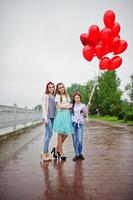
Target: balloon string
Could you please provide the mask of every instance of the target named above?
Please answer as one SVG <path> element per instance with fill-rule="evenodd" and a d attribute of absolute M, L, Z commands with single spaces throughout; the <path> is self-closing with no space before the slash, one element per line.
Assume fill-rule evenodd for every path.
<path fill-rule="evenodd" d="M 89 108 L 93 95 L 98 82 L 98 78 L 100 74 L 100 70 L 99 69 L 98 74 L 95 78 L 94 82 L 94 86 L 93 86 L 89 100 L 87 104 L 87 107 L 89 111 Z"/>

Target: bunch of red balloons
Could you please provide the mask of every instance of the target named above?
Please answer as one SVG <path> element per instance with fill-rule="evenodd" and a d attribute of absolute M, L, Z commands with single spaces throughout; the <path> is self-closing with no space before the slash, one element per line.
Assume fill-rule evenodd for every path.
<path fill-rule="evenodd" d="M 80 39 L 83 45 L 84 45 L 82 53 L 84 57 L 87 61 L 91 61 L 95 55 L 98 59 L 100 59 L 99 66 L 100 69 L 103 70 L 114 70 L 119 67 L 122 63 L 122 58 L 118 55 L 120 54 L 126 50 L 128 45 L 127 41 L 124 40 L 120 38 L 120 31 L 121 27 L 119 23 L 115 21 L 115 15 L 114 11 L 110 10 L 108 10 L 104 13 L 103 20 L 105 26 L 101 31 L 97 25 L 91 25 L 89 28 L 88 33 L 84 33 L 80 35 Z M 113 53 L 113 56 L 114 57 L 110 58 L 106 56 L 108 53 Z"/>

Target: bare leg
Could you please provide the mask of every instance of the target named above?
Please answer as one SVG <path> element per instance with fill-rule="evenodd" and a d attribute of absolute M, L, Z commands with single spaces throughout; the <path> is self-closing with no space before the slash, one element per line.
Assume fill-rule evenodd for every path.
<path fill-rule="evenodd" d="M 67 135 L 62 135 L 62 145 L 67 137 Z"/>
<path fill-rule="evenodd" d="M 58 142 L 59 144 L 58 140 L 58 136 L 61 135 L 62 136 L 62 140 L 61 143 L 63 144 L 65 140 L 67 137 L 67 135 L 58 134 L 57 139 L 56 151 L 57 150 L 59 150 L 59 147 Z M 61 138 L 60 139 L 61 141 Z"/>
<path fill-rule="evenodd" d="M 64 155 L 62 145 L 67 137 L 67 135 L 62 134 L 58 134 L 57 141 L 57 148 L 56 146 L 57 151 L 61 154 L 62 158 Z"/>
<path fill-rule="evenodd" d="M 67 137 L 67 135 L 64 135 L 60 134 L 62 137 L 62 145 Z M 57 140 L 57 144 L 56 149 L 59 150 L 60 150 L 58 143 L 58 137 Z"/>
<path fill-rule="evenodd" d="M 57 150 L 61 155 L 63 151 L 62 148 L 62 134 L 58 134 L 57 141 Z"/>

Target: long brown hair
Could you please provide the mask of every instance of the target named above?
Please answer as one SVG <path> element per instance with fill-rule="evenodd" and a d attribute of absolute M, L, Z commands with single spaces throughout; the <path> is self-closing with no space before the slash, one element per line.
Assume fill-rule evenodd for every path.
<path fill-rule="evenodd" d="M 74 111 L 75 101 L 75 97 L 76 95 L 80 97 L 80 102 L 81 100 L 81 94 L 79 92 L 75 92 L 74 94 L 73 92 L 72 99 L 72 113 L 74 116 Z"/>
<path fill-rule="evenodd" d="M 45 94 L 49 94 L 49 88 L 48 90 L 49 85 L 53 85 L 55 91 L 55 86 L 53 82 L 52 83 L 51 81 L 47 83 L 45 91 Z M 54 94 L 56 92 L 53 92 L 53 96 Z"/>

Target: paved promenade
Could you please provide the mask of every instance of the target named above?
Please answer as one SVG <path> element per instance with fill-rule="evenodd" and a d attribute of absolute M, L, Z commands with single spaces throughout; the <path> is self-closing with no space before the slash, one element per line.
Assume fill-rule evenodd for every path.
<path fill-rule="evenodd" d="M 66 162 L 64 161 L 55 161 L 40 163 L 40 154 L 43 143 L 43 126 L 40 126 L 33 129 L 18 137 L 10 139 L 4 143 L 0 143 L 0 200 L 133 200 L 133 127 L 113 127 L 106 125 L 99 124 L 96 122 L 87 122 L 84 134 L 84 148 L 83 150 L 85 158 L 84 162 L 79 160 L 75 162 L 71 159 L 74 157 L 74 152 L 72 142 L 72 138 L 68 137 L 64 145 L 64 151 L 67 158 Z M 56 140 L 56 136 L 53 136 L 50 145 L 50 149 L 55 146 Z"/>

